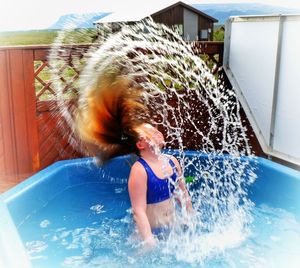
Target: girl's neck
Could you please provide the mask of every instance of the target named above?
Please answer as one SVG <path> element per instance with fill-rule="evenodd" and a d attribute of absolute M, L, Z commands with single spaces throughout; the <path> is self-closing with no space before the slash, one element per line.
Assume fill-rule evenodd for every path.
<path fill-rule="evenodd" d="M 155 152 L 151 151 L 141 151 L 140 154 L 143 159 L 150 161 L 155 161 L 159 160 L 159 159 L 162 155 L 161 153 L 157 154 Z"/>

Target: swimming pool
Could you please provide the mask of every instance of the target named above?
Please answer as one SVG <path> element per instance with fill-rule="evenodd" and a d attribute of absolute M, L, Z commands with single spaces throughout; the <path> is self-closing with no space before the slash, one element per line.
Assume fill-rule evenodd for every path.
<path fill-rule="evenodd" d="M 129 212 L 130 204 L 127 189 L 127 180 L 132 160 L 129 156 L 123 156 L 115 159 L 102 168 L 96 167 L 90 158 L 60 161 L 31 177 L 7 192 L 0 196 L 0 266 L 8 268 L 13 267 L 37 267 L 41 268 L 60 267 L 122 267 L 130 265 L 132 267 L 192 267 L 196 264 L 186 262 L 184 256 L 178 259 L 176 254 L 166 253 L 163 249 L 158 252 L 153 252 L 146 258 L 139 254 L 128 239 L 133 229 L 133 223 Z M 203 263 L 197 263 L 197 267 L 283 267 L 297 268 L 300 262 L 300 172 L 262 158 L 255 159 L 257 180 L 249 186 L 248 194 L 255 206 L 252 212 L 253 221 L 250 227 L 251 233 L 246 239 L 236 246 L 225 249 Z M 194 156 L 196 152 L 185 152 L 188 157 Z M 200 157 L 204 161 L 208 157 L 204 154 Z"/>

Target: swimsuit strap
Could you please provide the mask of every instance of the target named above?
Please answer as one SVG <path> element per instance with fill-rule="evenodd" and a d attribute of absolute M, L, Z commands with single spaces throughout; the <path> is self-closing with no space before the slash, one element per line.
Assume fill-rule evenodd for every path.
<path fill-rule="evenodd" d="M 141 163 L 147 172 L 147 173 L 149 172 L 156 176 L 157 177 L 150 166 L 149 165 L 143 158 L 139 158 L 137 161 Z M 175 164 L 172 160 L 173 159 L 169 158 L 169 163 L 171 166 L 173 171 L 173 175 L 175 172 L 177 175 L 177 168 Z"/>
<path fill-rule="evenodd" d="M 145 169 L 147 173 L 150 172 L 154 174 L 151 168 L 148 164 L 143 158 L 139 158 L 137 161 L 141 163 Z"/>
<path fill-rule="evenodd" d="M 169 158 L 169 162 L 172 168 L 174 173 L 177 173 L 177 168 L 175 164 L 171 158 Z"/>

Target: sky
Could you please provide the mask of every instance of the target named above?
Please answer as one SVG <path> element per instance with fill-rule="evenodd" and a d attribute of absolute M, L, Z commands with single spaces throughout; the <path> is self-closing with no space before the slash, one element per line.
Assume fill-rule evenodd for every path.
<path fill-rule="evenodd" d="M 171 3 L 178 2 L 173 0 L 93 0 L 0 0 L 0 31 L 26 30 L 33 29 L 41 29 L 48 28 L 58 20 L 60 16 L 72 13 L 79 14 L 93 12 L 112 12 L 120 10 L 126 12 L 126 9 L 139 6 L 143 3 L 147 2 L 153 4 L 158 3 L 161 5 L 162 2 Z M 300 7 L 300 0 L 186 0 L 185 3 L 190 4 L 229 3 L 256 3 L 276 5 L 286 7 Z"/>

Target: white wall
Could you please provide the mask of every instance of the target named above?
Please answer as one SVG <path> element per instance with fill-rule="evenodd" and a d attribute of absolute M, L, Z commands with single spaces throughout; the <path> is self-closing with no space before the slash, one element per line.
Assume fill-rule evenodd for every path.
<path fill-rule="evenodd" d="M 267 154 L 272 155 L 296 164 L 300 166 L 300 16 L 291 15 L 289 16 L 273 16 L 233 17 L 227 22 L 226 29 L 224 60 L 224 68 L 236 91 L 257 136 L 263 149 Z"/>
<path fill-rule="evenodd" d="M 285 21 L 283 26 L 282 45 L 280 66 L 279 79 L 279 86 L 276 115 L 274 147 L 275 151 L 281 151 L 286 154 L 300 158 L 300 18 L 296 21 Z"/>

